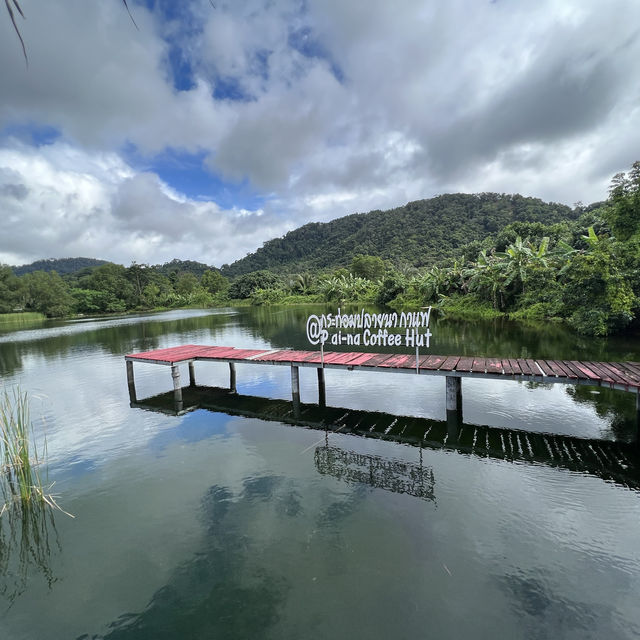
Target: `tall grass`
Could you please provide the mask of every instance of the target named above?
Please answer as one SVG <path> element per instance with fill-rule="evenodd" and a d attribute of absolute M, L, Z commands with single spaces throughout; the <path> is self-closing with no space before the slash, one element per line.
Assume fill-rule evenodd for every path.
<path fill-rule="evenodd" d="M 25 507 L 37 503 L 59 508 L 52 495 L 46 492 L 40 472 L 41 466 L 46 459 L 47 449 L 45 438 L 40 453 L 34 439 L 33 427 L 29 414 L 29 403 L 27 393 L 15 388 L 10 392 L 5 389 L 0 394 L 0 490 L 5 503 L 0 507 L 0 516 L 15 503 Z"/>
<path fill-rule="evenodd" d="M 50 533 L 52 533 L 55 546 L 59 548 L 52 508 L 61 510 L 43 482 L 41 470 L 46 468 L 47 447 L 45 438 L 39 451 L 29 413 L 28 394 L 15 388 L 10 392 L 5 389 L 0 394 L 0 513 L 0 593 L 10 604 L 25 590 L 31 575 L 30 566 L 43 574 L 49 586 L 55 581 L 49 562 L 51 552 Z"/>

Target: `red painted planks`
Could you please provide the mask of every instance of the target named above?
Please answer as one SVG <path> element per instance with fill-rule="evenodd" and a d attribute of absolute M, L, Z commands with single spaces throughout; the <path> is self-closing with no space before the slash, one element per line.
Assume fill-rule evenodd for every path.
<path fill-rule="evenodd" d="M 420 369 L 433 370 L 438 370 L 445 362 L 447 360 L 447 356 L 429 355 L 420 358 L 419 365 Z"/>
<path fill-rule="evenodd" d="M 502 364 L 500 360 L 492 359 L 486 359 L 486 368 L 488 373 L 493 373 L 502 375 L 503 371 Z"/>
<path fill-rule="evenodd" d="M 367 361 L 373 357 L 379 354 L 371 353 L 360 353 L 348 362 L 348 366 L 359 366 L 366 365 Z"/>
<path fill-rule="evenodd" d="M 397 368 L 410 369 L 416 370 L 416 359 L 415 355 L 405 355 L 401 361 L 400 359 L 396 365 Z"/>
<path fill-rule="evenodd" d="M 599 381 L 599 376 L 586 367 L 581 363 L 577 361 L 562 361 L 564 365 L 568 367 L 576 374 L 579 379 L 588 380 L 592 380 Z"/>
<path fill-rule="evenodd" d="M 637 383 L 633 383 L 621 370 L 616 367 L 614 363 L 599 362 L 598 365 L 609 374 L 616 384 L 621 384 L 627 387 L 631 386 L 638 387 Z"/>
<path fill-rule="evenodd" d="M 634 390 L 640 389 L 640 362 L 614 362 L 570 361 L 521 358 L 497 359 L 478 357 L 424 355 L 419 357 L 419 368 L 426 371 L 478 373 L 542 376 L 587 381 L 597 384 L 619 385 Z M 210 345 L 199 345 L 187 344 L 144 352 L 129 354 L 125 357 L 129 360 L 163 364 L 184 362 L 191 360 L 229 360 L 287 364 L 306 363 L 320 364 L 322 357 L 320 351 L 247 349 Z M 327 364 L 342 365 L 351 368 L 355 367 L 388 369 L 392 368 L 415 369 L 416 357 L 410 354 L 388 354 L 353 352 L 330 352 L 324 352 L 324 360 Z"/>
<path fill-rule="evenodd" d="M 509 359 L 509 361 L 513 374 L 519 375 L 523 373 L 522 372 L 520 365 L 518 363 L 517 359 Z"/>
<path fill-rule="evenodd" d="M 517 363 L 523 375 L 532 375 L 533 373 L 529 364 L 525 359 L 517 359 Z"/>
<path fill-rule="evenodd" d="M 543 375 L 536 363 L 535 360 L 527 358 L 525 361 L 529 366 L 530 369 L 532 373 L 532 375 L 539 376 L 541 377 Z"/>
<path fill-rule="evenodd" d="M 546 363 L 551 369 L 556 376 L 564 378 L 567 377 L 566 369 L 560 365 L 556 361 L 550 360 L 545 360 Z"/>
<path fill-rule="evenodd" d="M 510 362 L 508 359 L 503 359 L 501 362 L 504 373 L 508 375 L 512 375 L 513 373 Z"/>
<path fill-rule="evenodd" d="M 610 373 L 605 369 L 599 366 L 598 363 L 588 362 L 581 363 L 586 366 L 592 371 L 599 377 L 601 381 L 605 382 L 610 385 L 616 383 Z"/>
<path fill-rule="evenodd" d="M 384 368 L 397 368 L 399 363 L 406 359 L 406 354 L 397 354 L 388 359 L 379 365 Z"/>
<path fill-rule="evenodd" d="M 469 372 L 471 371 L 473 364 L 473 357 L 461 357 L 455 368 L 456 371 Z"/>
<path fill-rule="evenodd" d="M 456 367 L 458 363 L 461 358 L 458 356 L 449 356 L 440 366 L 438 370 L 443 371 L 453 371 Z"/>
<path fill-rule="evenodd" d="M 336 353 L 331 353 L 325 354 L 325 362 L 333 364 L 345 364 L 349 361 L 357 357 L 358 354 L 353 352 L 340 352 Z"/>
<path fill-rule="evenodd" d="M 253 356 L 256 356 L 260 354 L 265 353 L 264 350 L 240 349 L 236 349 L 232 354 L 233 359 L 240 359 L 245 360 Z M 198 357 L 202 357 L 202 353 L 201 355 Z M 204 357 L 209 357 L 208 355 Z"/>
<path fill-rule="evenodd" d="M 270 361 L 276 362 L 282 360 L 286 357 L 287 351 L 285 350 L 282 350 L 274 352 L 267 352 L 262 356 L 255 358 L 254 361 L 272 362 Z"/>
<path fill-rule="evenodd" d="M 615 365 L 621 372 L 626 378 L 635 382 L 640 382 L 640 374 L 633 370 L 628 367 L 625 362 L 616 362 Z"/>
<path fill-rule="evenodd" d="M 546 360 L 542 359 L 537 359 L 536 362 L 540 368 L 543 372 L 545 376 L 556 377 L 556 374 L 547 362 Z"/>
<path fill-rule="evenodd" d="M 393 354 L 371 354 L 374 356 L 361 366 L 365 367 L 377 367 L 383 362 L 389 358 L 393 356 Z"/>

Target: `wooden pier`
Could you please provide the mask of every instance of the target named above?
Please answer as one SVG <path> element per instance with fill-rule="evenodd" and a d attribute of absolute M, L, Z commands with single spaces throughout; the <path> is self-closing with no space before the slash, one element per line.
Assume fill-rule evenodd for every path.
<path fill-rule="evenodd" d="M 133 362 L 140 362 L 170 366 L 173 380 L 174 397 L 178 407 L 183 400 L 179 365 L 187 363 L 189 368 L 189 384 L 196 387 L 195 362 L 200 361 L 228 363 L 230 375 L 230 390 L 236 391 L 236 363 L 287 366 L 291 368 L 292 399 L 295 407 L 300 405 L 299 367 L 317 368 L 318 377 L 318 404 L 326 406 L 324 369 L 354 370 L 439 376 L 446 376 L 446 398 L 447 422 L 462 423 L 462 378 L 472 377 L 494 380 L 509 380 L 606 387 L 636 394 L 636 412 L 640 412 L 640 362 L 604 362 L 514 358 L 504 359 L 462 356 L 414 355 L 353 352 L 323 352 L 317 351 L 242 349 L 232 347 L 192 345 L 174 347 L 126 355 L 127 374 L 131 403 L 136 402 L 136 395 Z"/>

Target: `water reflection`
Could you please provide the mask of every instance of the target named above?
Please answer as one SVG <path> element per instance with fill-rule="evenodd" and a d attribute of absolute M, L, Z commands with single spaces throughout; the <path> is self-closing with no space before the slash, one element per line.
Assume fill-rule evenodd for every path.
<path fill-rule="evenodd" d="M 464 423 L 456 425 L 453 432 L 451 422 L 335 407 L 322 407 L 316 404 L 295 404 L 291 401 L 230 393 L 228 389 L 197 386 L 183 388 L 183 405 L 178 412 L 175 406 L 173 392 L 156 395 L 130 404 L 135 408 L 177 415 L 200 408 L 216 412 L 281 422 L 285 424 L 399 442 L 423 448 L 439 449 L 444 448 L 462 454 L 529 464 L 541 464 L 595 476 L 633 488 L 640 488 L 640 457 L 637 445 L 618 441 L 598 440 Z M 326 469 L 340 461 L 327 456 L 321 464 Z M 353 469 L 345 474 L 357 472 Z"/>
<path fill-rule="evenodd" d="M 269 568 L 268 556 L 263 549 L 252 547 L 251 520 L 258 510 L 264 517 L 289 518 L 296 516 L 301 508 L 299 497 L 283 478 L 275 475 L 245 479 L 242 493 L 238 497 L 225 487 L 212 486 L 203 497 L 200 513 L 204 531 L 201 544 L 192 557 L 174 570 L 167 584 L 158 589 L 142 612 L 124 614 L 111 624 L 104 635 L 81 635 L 79 640 L 94 638 L 152 640 L 183 638 L 264 638 L 279 618 L 279 610 L 290 589 L 286 576 Z"/>
<path fill-rule="evenodd" d="M 37 575 L 43 578 L 49 589 L 57 580 L 52 569 L 52 557 L 61 551 L 53 510 L 47 504 L 36 501 L 30 504 L 15 501 L 6 505 L 0 516 L 0 594 L 10 607 Z"/>
<path fill-rule="evenodd" d="M 429 501 L 435 501 L 434 488 L 435 481 L 432 468 L 422 466 L 422 449 L 420 449 L 420 465 L 396 460 L 391 460 L 378 456 L 360 453 L 337 447 L 326 445 L 322 447 L 317 447 L 314 454 L 314 461 L 317 469 L 321 474 L 330 475 L 345 482 L 367 484 L 373 487 L 397 493 L 410 495 Z"/>
<path fill-rule="evenodd" d="M 503 318 L 487 320 L 479 319 L 471 321 L 440 315 L 434 310 L 431 317 L 431 328 L 433 335 L 431 352 L 443 355 L 453 355 L 502 358 L 541 358 L 567 360 L 617 361 L 640 359 L 637 336 L 598 338 L 578 335 L 563 324 L 555 323 L 528 323 L 516 322 Z M 238 309 L 239 319 L 255 337 L 268 340 L 275 348 L 310 349 L 304 330 L 309 313 L 336 312 L 335 306 L 320 307 L 316 305 L 293 307 L 247 307 Z M 380 308 L 369 306 L 365 309 L 373 313 L 379 312 Z M 399 351 L 375 346 L 374 351 Z M 344 307 L 349 313 L 362 307 Z M 353 350 L 346 347 L 332 347 L 332 350 Z"/>
<path fill-rule="evenodd" d="M 158 348 L 161 344 L 161 339 L 168 334 L 185 334 L 189 332 L 207 331 L 213 336 L 229 324 L 230 311 L 213 310 L 197 315 L 189 315 L 185 317 L 173 317 L 163 314 L 112 319 L 68 322 L 58 321 L 55 326 L 40 330 L 20 331 L 0 335 L 0 375 L 13 375 L 22 368 L 24 359 L 30 356 L 42 356 L 49 358 L 64 356 L 73 350 L 98 348 L 108 353 L 119 355 L 135 351 L 144 351 Z"/>

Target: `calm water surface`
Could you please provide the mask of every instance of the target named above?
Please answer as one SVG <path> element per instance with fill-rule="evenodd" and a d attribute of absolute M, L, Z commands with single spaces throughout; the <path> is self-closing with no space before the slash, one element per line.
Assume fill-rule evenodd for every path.
<path fill-rule="evenodd" d="M 580 443 L 572 437 L 623 442 L 633 439 L 634 397 L 600 389 L 463 380 L 465 423 L 491 426 L 499 437 L 531 430 L 562 438 L 573 466 L 465 453 L 450 447 L 417 447 L 379 439 L 291 426 L 282 421 L 199 410 L 178 417 L 129 407 L 123 354 L 193 342 L 259 348 L 305 348 L 304 321 L 311 309 L 257 309 L 189 311 L 84 321 L 36 323 L 21 327 L 0 326 L 0 374 L 4 387 L 19 386 L 30 393 L 32 417 L 47 438 L 50 482 L 61 506 L 74 516 L 44 514 L 32 524 L 0 519 L 0 638 L 274 638 L 637 638 L 640 634 L 640 543 L 640 477 L 606 442 L 593 453 L 627 471 L 613 478 L 580 467 Z M 465 323 L 442 319 L 433 326 L 432 352 L 491 356 L 640 360 L 640 341 L 579 338 L 556 326 L 528 327 L 501 322 Z M 327 404 L 350 411 L 382 412 L 440 422 L 445 416 L 443 378 L 327 371 Z M 238 365 L 238 392 L 278 400 L 291 398 L 288 368 Z M 171 389 L 168 368 L 135 364 L 139 399 Z M 200 363 L 195 366 L 200 385 L 227 386 L 227 365 Z M 315 371 L 300 369 L 302 402 L 313 402 L 317 396 Z"/>

